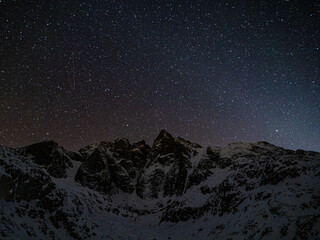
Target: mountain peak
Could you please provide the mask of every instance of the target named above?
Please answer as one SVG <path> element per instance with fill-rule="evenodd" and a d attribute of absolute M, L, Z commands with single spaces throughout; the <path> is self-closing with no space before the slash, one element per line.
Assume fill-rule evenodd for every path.
<path fill-rule="evenodd" d="M 126 138 L 118 138 L 114 141 L 115 149 L 127 149 L 127 151 L 130 147 L 131 146 L 128 139 Z"/>
<path fill-rule="evenodd" d="M 27 148 L 55 148 L 59 147 L 59 144 L 56 142 L 52 140 L 46 140 L 44 141 L 40 141 L 42 142 L 35 143 L 25 146 Z"/>
<path fill-rule="evenodd" d="M 159 134 L 156 138 L 154 142 L 154 144 L 155 144 L 165 139 L 169 140 L 173 140 L 174 139 L 172 135 L 167 131 L 165 130 L 161 130 Z"/>

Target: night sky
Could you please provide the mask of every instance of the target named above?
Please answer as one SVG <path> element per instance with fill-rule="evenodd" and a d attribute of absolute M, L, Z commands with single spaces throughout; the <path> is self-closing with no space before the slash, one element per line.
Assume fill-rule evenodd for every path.
<path fill-rule="evenodd" d="M 73 150 L 103 140 L 112 140 L 118 137 L 126 137 L 132 142 L 145 139 L 150 145 L 161 129 L 166 129 L 175 136 L 180 136 L 203 145 L 216 145 L 221 146 L 237 141 L 254 142 L 264 140 L 286 148 L 295 149 L 299 148 L 320 151 L 320 1 L 239 1 L 96 1 L 18 1 L 0 0 L 0 143 L 10 146 L 21 146 L 48 139 L 52 139 L 68 149 Z"/>

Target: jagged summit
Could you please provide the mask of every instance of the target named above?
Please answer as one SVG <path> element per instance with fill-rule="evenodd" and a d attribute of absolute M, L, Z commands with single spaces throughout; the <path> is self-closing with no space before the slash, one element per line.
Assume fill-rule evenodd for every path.
<path fill-rule="evenodd" d="M 161 130 L 159 134 L 154 141 L 153 146 L 162 142 L 166 142 L 165 141 L 169 142 L 174 140 L 173 136 L 168 132 L 165 130 Z"/>
<path fill-rule="evenodd" d="M 179 137 L 176 138 L 166 131 L 162 129 L 151 147 L 144 141 L 131 144 L 128 139 L 120 138 L 87 146 L 76 152 L 69 152 L 53 141 L 46 141 L 14 149 L 0 145 L 0 239 L 140 239 L 226 239 L 230 238 L 273 239 L 317 239 L 320 233 L 320 200 L 320 153 L 300 150 L 295 151 L 282 148 L 266 142 L 248 143 L 239 142 L 229 144 L 224 147 L 204 147 Z"/>
<path fill-rule="evenodd" d="M 115 149 L 129 149 L 131 145 L 129 142 L 129 140 L 125 138 L 119 138 L 114 141 Z"/>

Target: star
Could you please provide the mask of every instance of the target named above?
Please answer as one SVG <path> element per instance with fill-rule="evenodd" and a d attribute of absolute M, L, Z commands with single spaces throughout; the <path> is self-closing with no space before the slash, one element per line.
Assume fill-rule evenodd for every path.
<path fill-rule="evenodd" d="M 132 142 L 145 139 L 150 145 L 160 129 L 165 129 L 177 136 L 183 136 L 202 145 L 215 145 L 222 146 L 235 141 L 251 142 L 265 141 L 291 149 L 311 149 L 320 152 L 320 120 L 319 44 L 320 34 L 318 27 L 320 6 L 313 4 L 300 4 L 296 1 L 249 2 L 244 5 L 240 1 L 232 0 L 225 4 L 214 1 L 176 3 L 164 1 L 108 1 L 87 3 L 71 0 L 67 8 L 63 1 L 41 4 L 37 1 L 31 0 L 26 3 L 8 1 L 1 5 L 2 31 L 2 41 L 0 45 L 0 143 L 10 146 L 22 146 L 45 139 L 54 140 L 71 150 L 77 150 L 85 145 L 126 136 Z"/>

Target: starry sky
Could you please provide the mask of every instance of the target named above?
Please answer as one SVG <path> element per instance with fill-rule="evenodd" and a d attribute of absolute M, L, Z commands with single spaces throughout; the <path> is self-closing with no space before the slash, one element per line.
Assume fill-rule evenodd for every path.
<path fill-rule="evenodd" d="M 18 1 L 0 0 L 0 143 L 10 146 L 20 146 L 44 140 L 52 139 L 68 149 L 73 150 L 103 140 L 112 140 L 118 137 L 126 137 L 132 142 L 145 139 L 150 145 L 161 129 L 166 129 L 175 136 L 180 136 L 203 145 L 216 145 L 221 146 L 237 141 L 254 142 L 264 140 L 286 148 L 295 149 L 299 148 L 320 151 L 320 39 L 320 2 L 287 0 L 253 1 L 240 0 L 228 1 L 39 1 Z"/>

